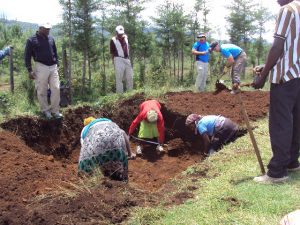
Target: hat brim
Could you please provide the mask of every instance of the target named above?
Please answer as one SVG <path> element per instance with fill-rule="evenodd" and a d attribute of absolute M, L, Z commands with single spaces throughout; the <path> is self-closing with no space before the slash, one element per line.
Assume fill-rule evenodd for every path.
<path fill-rule="evenodd" d="M 40 28 L 51 29 L 53 27 L 50 25 L 39 25 Z"/>

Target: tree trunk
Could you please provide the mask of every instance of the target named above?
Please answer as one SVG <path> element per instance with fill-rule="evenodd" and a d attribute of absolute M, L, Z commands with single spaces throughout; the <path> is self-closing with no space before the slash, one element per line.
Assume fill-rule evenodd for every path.
<path fill-rule="evenodd" d="M 88 79 L 89 83 L 89 90 L 91 90 L 92 79 L 91 66 L 90 58 L 89 55 L 87 59 L 88 65 L 88 69 L 89 81 Z"/>
<path fill-rule="evenodd" d="M 69 103 L 72 104 L 72 28 L 71 7 L 71 0 L 68 0 L 68 12 L 69 16 L 68 27 L 68 38 L 69 56 L 68 73 L 68 77 L 67 81 L 68 83 L 67 85 L 69 89 Z"/>
<path fill-rule="evenodd" d="M 86 50 L 84 50 L 84 56 L 82 68 L 82 84 L 81 91 L 81 95 L 84 96 L 85 86 L 86 70 L 86 61 L 87 57 Z"/>

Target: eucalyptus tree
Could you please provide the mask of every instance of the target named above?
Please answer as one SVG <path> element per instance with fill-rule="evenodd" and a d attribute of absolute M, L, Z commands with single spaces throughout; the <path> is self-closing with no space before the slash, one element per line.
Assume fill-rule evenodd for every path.
<path fill-rule="evenodd" d="M 162 54 L 163 52 L 162 61 L 163 65 L 168 65 L 169 69 L 169 75 L 172 76 L 172 68 L 173 70 L 173 76 L 176 77 L 176 58 L 177 60 L 177 72 L 177 81 L 182 81 L 183 77 L 184 54 L 183 53 L 184 45 L 186 37 L 187 30 L 186 29 L 188 22 L 188 17 L 184 13 L 182 4 L 172 3 L 167 0 L 165 2 L 157 7 L 157 17 L 151 17 L 154 23 L 157 42 L 158 42 L 158 46 L 162 48 Z M 172 55 L 173 57 L 173 69 L 172 66 Z M 179 68 L 179 63 L 181 63 L 181 68 Z"/>
<path fill-rule="evenodd" d="M 274 15 L 267 9 L 269 8 L 263 7 L 260 3 L 260 6 L 256 12 L 255 11 L 255 15 L 256 21 L 254 22 L 258 25 L 256 26 L 257 28 L 256 33 L 258 34 L 258 38 L 256 40 L 256 63 L 259 64 L 260 64 L 264 54 L 266 42 L 266 40 L 264 40 L 263 36 L 267 31 L 265 26 L 267 22 L 273 18 L 274 18 Z"/>
<path fill-rule="evenodd" d="M 108 14 L 107 11 L 108 5 L 107 1 L 100 1 L 98 9 L 99 15 L 96 20 L 96 23 L 99 28 L 99 35 L 100 41 L 99 39 L 100 45 L 100 61 L 101 69 L 100 67 L 101 85 L 101 89 L 100 91 L 102 95 L 105 95 L 107 91 L 107 85 L 106 68 L 106 64 L 109 58 L 108 42 L 108 38 L 107 31 L 109 28 L 108 18 Z"/>
<path fill-rule="evenodd" d="M 256 5 L 254 1 L 252 0 L 233 0 L 229 6 L 227 6 L 230 12 L 229 16 L 225 18 L 229 24 L 227 31 L 230 37 L 230 40 L 232 43 L 242 47 L 243 47 L 246 51 L 248 46 L 247 45 L 249 41 L 251 36 L 255 33 L 254 20 L 255 22 L 255 9 Z"/>
<path fill-rule="evenodd" d="M 199 15 L 202 19 L 202 21 L 203 23 L 200 23 L 200 26 L 201 30 L 206 33 L 210 31 L 210 28 L 208 18 L 208 14 L 209 14 L 211 10 L 210 9 L 210 1 L 208 0 L 196 0 L 195 7 L 194 5 L 195 10 L 199 12 L 201 14 Z M 202 24 L 202 27 L 201 25 Z"/>
<path fill-rule="evenodd" d="M 74 5 L 73 0 L 60 0 L 59 3 L 61 4 L 64 13 L 62 15 L 63 21 L 63 25 L 62 23 L 63 28 L 64 36 L 66 36 L 68 43 L 69 56 L 69 60 L 68 61 L 66 56 L 67 64 L 68 68 L 63 68 L 68 71 L 66 72 L 67 80 L 67 87 L 68 85 L 70 91 L 69 95 L 70 99 L 69 99 L 71 104 L 72 102 L 72 43 L 73 25 L 72 20 L 74 16 Z"/>
<path fill-rule="evenodd" d="M 90 64 L 92 49 L 96 46 L 96 41 L 94 37 L 94 20 L 93 13 L 97 11 L 100 0 L 73 0 L 74 8 L 74 15 L 73 19 L 74 31 L 73 29 L 74 45 L 75 49 L 83 53 L 82 74 L 82 83 L 81 94 L 83 95 L 85 89 L 86 69 L 88 65 L 89 79 L 89 87 L 91 90 L 91 68 Z"/>

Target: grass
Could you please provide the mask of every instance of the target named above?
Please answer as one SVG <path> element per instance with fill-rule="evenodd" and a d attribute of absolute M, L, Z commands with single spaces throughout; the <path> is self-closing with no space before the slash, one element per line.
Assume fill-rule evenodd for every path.
<path fill-rule="evenodd" d="M 182 205 L 165 208 L 161 206 L 157 208 L 137 208 L 128 223 L 133 225 L 146 224 L 165 224 L 180 225 L 193 224 L 197 225 L 214 224 L 240 224 L 251 225 L 255 224 L 268 225 L 279 224 L 280 219 L 286 214 L 300 207 L 300 173 L 290 173 L 290 181 L 284 184 L 270 185 L 257 184 L 253 181 L 253 177 L 261 174 L 260 169 L 249 136 L 247 135 L 228 145 L 221 151 L 208 158 L 194 167 L 187 170 L 185 180 L 181 180 L 179 185 L 185 185 L 189 183 L 200 188 L 192 192 L 197 197 L 187 201 Z M 265 119 L 254 124 L 259 127 L 253 131 L 260 150 L 265 167 L 270 159 L 271 154 L 268 130 L 268 120 Z M 191 178 L 187 175 L 198 167 L 203 168 L 203 166 L 209 167 L 207 176 L 198 180 L 197 183 L 192 183 Z"/>

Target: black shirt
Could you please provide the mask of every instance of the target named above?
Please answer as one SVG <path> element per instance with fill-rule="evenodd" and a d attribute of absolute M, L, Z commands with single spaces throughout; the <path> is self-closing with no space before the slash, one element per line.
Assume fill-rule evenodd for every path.
<path fill-rule="evenodd" d="M 37 31 L 36 34 L 29 38 L 27 41 L 25 49 L 25 65 L 28 71 L 30 72 L 32 71 L 31 58 L 32 56 L 34 60 L 34 61 L 39 62 L 48 66 L 52 66 L 53 65 L 58 64 L 58 60 L 57 51 L 54 39 L 52 36 L 44 37 L 46 36 L 40 35 Z"/>

